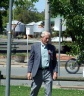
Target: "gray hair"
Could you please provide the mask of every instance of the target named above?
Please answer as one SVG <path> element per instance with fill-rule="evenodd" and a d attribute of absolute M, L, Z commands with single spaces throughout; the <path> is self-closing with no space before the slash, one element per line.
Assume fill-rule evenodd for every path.
<path fill-rule="evenodd" d="M 45 37 L 43 36 L 48 35 L 50 36 L 50 32 L 46 31 L 44 31 L 41 33 L 41 37 Z"/>

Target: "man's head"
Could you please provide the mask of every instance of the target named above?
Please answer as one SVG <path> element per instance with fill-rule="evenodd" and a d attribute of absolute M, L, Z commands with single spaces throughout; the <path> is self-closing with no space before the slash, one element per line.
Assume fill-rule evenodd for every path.
<path fill-rule="evenodd" d="M 43 31 L 41 35 L 41 39 L 42 43 L 46 45 L 47 44 L 48 44 L 50 37 L 50 33 L 46 31 Z"/>

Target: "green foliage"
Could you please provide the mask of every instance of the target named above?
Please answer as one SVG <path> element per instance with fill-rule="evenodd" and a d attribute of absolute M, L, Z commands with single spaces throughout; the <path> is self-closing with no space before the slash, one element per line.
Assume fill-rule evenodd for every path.
<path fill-rule="evenodd" d="M 35 7 L 33 6 L 35 6 L 31 1 L 27 0 L 14 0 L 13 5 L 14 6 L 16 7 L 14 9 L 13 7 L 12 15 L 13 13 L 12 18 L 15 20 L 17 20 L 22 22 L 26 24 L 27 24 L 34 21 L 36 22 L 40 20 L 44 20 L 44 13 L 45 12 L 39 13 Z M 6 14 L 4 15 L 2 15 L 3 25 L 3 27 L 6 27 L 6 25 L 8 22 L 9 17 L 8 19 L 9 14 L 9 10 L 6 10 Z"/>
<path fill-rule="evenodd" d="M 64 16 L 64 17 L 66 20 L 66 28 L 67 28 L 65 32 L 62 34 L 67 37 L 68 36 L 70 36 L 71 37 L 73 42 L 72 43 L 71 48 L 72 46 L 72 49 L 70 53 L 77 54 L 83 51 L 81 50 L 84 50 L 84 0 L 50 0 L 50 10 L 53 17 L 55 17 L 59 14 L 63 16 Z"/>
<path fill-rule="evenodd" d="M 6 26 L 9 20 L 9 16 L 8 18 L 9 14 L 9 10 L 7 10 L 6 13 L 7 14 L 2 16 L 2 20 L 3 24 L 2 23 L 3 28 L 6 28 Z"/>
<path fill-rule="evenodd" d="M 40 0 L 30 0 L 33 2 L 38 2 Z"/>
<path fill-rule="evenodd" d="M 15 20 L 18 20 L 26 24 L 34 21 L 35 22 L 40 21 L 38 20 L 43 20 L 44 16 L 43 18 L 44 15 L 41 13 L 35 11 L 27 10 L 20 8 L 16 8 L 14 11 L 15 15 L 14 16 L 16 17 L 13 17 L 17 19 Z"/>
<path fill-rule="evenodd" d="M 8 9 L 9 5 L 9 0 L 0 0 L 0 8 L 4 7 L 2 8 L 7 9 Z"/>
<path fill-rule="evenodd" d="M 33 7 L 35 6 L 31 1 L 25 0 L 22 2 L 20 1 L 22 0 L 16 0 L 18 1 L 14 2 L 14 5 L 17 7 L 13 10 L 14 14 L 14 19 L 21 21 L 26 24 L 31 22 L 36 21 L 43 20 L 44 19 L 44 15 L 41 13 L 37 12 L 37 9 Z"/>
<path fill-rule="evenodd" d="M 8 11 L 6 11 L 9 7 L 9 0 L 1 0 L 0 3 L 0 34 L 2 34 L 3 26 L 3 16 L 6 16 L 6 12 Z"/>

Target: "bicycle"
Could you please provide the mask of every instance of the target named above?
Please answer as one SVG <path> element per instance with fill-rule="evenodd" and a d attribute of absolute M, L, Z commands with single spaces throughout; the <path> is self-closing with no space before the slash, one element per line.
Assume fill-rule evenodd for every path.
<path fill-rule="evenodd" d="M 83 56 L 84 57 L 82 54 L 79 54 L 77 58 L 72 58 L 67 61 L 66 60 L 65 67 L 66 71 L 71 74 L 76 74 L 79 70 L 81 65 L 84 64 Z"/>

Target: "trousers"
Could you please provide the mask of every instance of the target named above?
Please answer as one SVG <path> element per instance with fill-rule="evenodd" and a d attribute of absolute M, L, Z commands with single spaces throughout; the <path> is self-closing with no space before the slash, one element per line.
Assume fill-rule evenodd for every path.
<path fill-rule="evenodd" d="M 40 88 L 42 84 L 43 83 L 44 83 L 45 95 L 46 96 L 52 96 L 52 83 L 53 79 L 52 81 L 52 76 L 49 70 L 47 69 L 43 69 L 45 70 L 38 70 L 38 71 L 35 77 L 33 77 L 31 85 L 31 89 L 30 96 L 38 96 L 38 93 Z"/>

